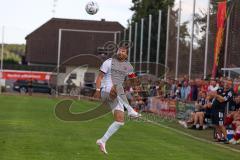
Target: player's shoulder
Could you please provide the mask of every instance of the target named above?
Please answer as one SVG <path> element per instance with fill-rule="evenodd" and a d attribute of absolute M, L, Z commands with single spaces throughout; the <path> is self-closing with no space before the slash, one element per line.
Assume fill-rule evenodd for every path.
<path fill-rule="evenodd" d="M 223 95 L 224 93 L 224 88 L 220 87 L 217 89 L 217 93 L 220 95 Z"/>
<path fill-rule="evenodd" d="M 227 91 L 227 95 L 230 96 L 234 96 L 234 92 L 232 88 L 231 88 Z"/>
<path fill-rule="evenodd" d="M 234 92 L 233 88 L 231 88 L 227 91 L 233 93 L 234 93 Z"/>
<path fill-rule="evenodd" d="M 132 67 L 132 65 L 129 61 L 125 61 L 126 64 Z"/>
<path fill-rule="evenodd" d="M 111 62 L 112 60 L 112 58 L 109 58 L 105 60 L 104 63 L 107 62 Z"/>
<path fill-rule="evenodd" d="M 104 65 L 111 64 L 112 62 L 112 58 L 110 58 L 108 59 L 103 62 Z"/>

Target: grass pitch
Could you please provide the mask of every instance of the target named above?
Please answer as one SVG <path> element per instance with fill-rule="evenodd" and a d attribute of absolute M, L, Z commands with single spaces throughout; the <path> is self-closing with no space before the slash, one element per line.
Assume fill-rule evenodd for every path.
<path fill-rule="evenodd" d="M 54 107 L 59 100 L 46 98 L 22 96 L 6 96 L 0 95 L 0 160 L 99 160 L 103 159 L 116 160 L 178 160 L 223 160 L 228 159 L 235 160 L 239 159 L 239 153 L 234 152 L 211 144 L 199 141 L 177 133 L 162 127 L 148 123 L 141 122 L 127 121 L 123 127 L 108 141 L 107 148 L 109 155 L 104 155 L 100 153 L 95 143 L 97 139 L 101 137 L 113 120 L 111 114 L 101 118 L 87 122 L 65 122 L 56 118 L 54 114 Z M 96 106 L 96 102 L 82 101 L 76 101 L 71 111 L 84 111 Z"/>

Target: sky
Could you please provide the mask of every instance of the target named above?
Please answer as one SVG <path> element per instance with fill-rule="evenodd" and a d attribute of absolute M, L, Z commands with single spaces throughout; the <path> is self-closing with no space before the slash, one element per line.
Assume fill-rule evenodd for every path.
<path fill-rule="evenodd" d="M 91 0 L 0 0 L 1 7 L 0 12 L 0 17 L 1 43 L 10 43 L 25 44 L 25 37 L 37 28 L 46 22 L 53 17 L 58 18 L 78 19 L 97 20 L 101 20 L 103 17 L 107 21 L 116 21 L 120 22 L 123 26 L 127 27 L 127 22 L 131 17 L 133 13 L 129 8 L 132 6 L 131 0 L 95 0 L 99 6 L 99 12 L 94 15 L 88 15 L 85 10 L 85 5 Z M 192 12 L 193 8 L 193 0 L 182 0 L 182 22 L 187 20 L 191 20 Z M 196 9 L 197 13 L 200 9 L 207 10 L 207 0 L 196 0 Z M 176 0 L 175 8 L 177 8 L 180 0 Z M 55 12 L 52 11 L 55 10 Z"/>

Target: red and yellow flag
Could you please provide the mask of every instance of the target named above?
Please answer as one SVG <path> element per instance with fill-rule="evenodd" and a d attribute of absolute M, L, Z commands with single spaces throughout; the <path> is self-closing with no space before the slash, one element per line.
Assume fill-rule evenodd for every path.
<path fill-rule="evenodd" d="M 215 41 L 214 56 L 214 60 L 212 72 L 212 78 L 215 78 L 219 62 L 219 56 L 221 48 L 223 42 L 224 28 L 225 21 L 227 14 L 227 5 L 225 0 L 224 2 L 220 2 L 218 5 L 217 20 L 217 33 Z"/>

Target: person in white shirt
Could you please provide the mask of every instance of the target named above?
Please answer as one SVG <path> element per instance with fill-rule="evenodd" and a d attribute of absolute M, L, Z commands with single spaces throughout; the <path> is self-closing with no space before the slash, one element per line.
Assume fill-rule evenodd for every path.
<path fill-rule="evenodd" d="M 212 80 L 211 79 L 210 84 L 208 88 L 208 91 L 211 92 L 216 92 L 218 90 L 219 86 L 216 81 L 217 80 Z"/>
<path fill-rule="evenodd" d="M 100 71 L 96 81 L 96 87 L 95 98 L 100 98 L 107 103 L 111 107 L 114 118 L 115 121 L 111 124 L 106 132 L 103 137 L 97 140 L 97 142 L 96 142 L 100 149 L 103 153 L 107 154 L 106 147 L 106 143 L 109 138 L 122 126 L 124 125 L 124 106 L 127 110 L 129 116 L 136 118 L 141 116 L 141 114 L 140 114 L 133 110 L 133 109 L 129 104 L 125 93 L 123 87 L 123 83 L 127 77 L 134 81 L 136 77 L 135 73 L 133 72 L 133 68 L 131 64 L 127 61 L 128 55 L 127 48 L 119 48 L 116 57 L 110 58 L 105 61 L 100 68 Z"/>

